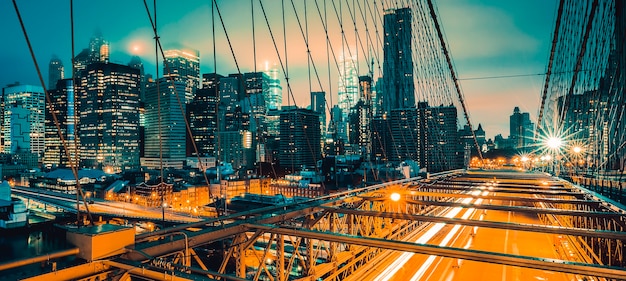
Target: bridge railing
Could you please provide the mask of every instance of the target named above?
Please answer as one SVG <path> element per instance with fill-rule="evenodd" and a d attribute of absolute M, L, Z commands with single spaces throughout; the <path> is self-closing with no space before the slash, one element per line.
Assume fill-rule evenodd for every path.
<path fill-rule="evenodd" d="M 566 177 L 574 183 L 580 185 L 597 192 L 614 200 L 620 203 L 626 203 L 626 181 L 620 181 L 612 179 L 602 178 L 593 178 L 577 175 Z"/>

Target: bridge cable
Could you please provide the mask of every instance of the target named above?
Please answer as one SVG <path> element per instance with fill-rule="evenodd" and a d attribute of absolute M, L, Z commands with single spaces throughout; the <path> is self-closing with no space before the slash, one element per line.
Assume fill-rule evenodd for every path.
<path fill-rule="evenodd" d="M 52 102 L 50 95 L 47 89 L 38 63 L 22 18 L 19 9 L 15 0 L 13 0 L 13 5 L 17 16 L 26 42 L 32 59 L 37 72 L 38 77 L 46 98 L 47 105 L 51 106 Z M 80 226 L 80 209 L 78 205 L 79 197 L 82 198 L 90 223 L 93 227 L 94 224 L 89 207 L 85 199 L 85 196 L 80 185 L 77 167 L 70 160 L 70 167 L 74 175 L 77 185 L 76 184 L 77 196 L 77 219 L 78 217 L 77 225 Z M 54 110 L 50 110 L 59 136 L 67 158 L 72 159 L 68 150 L 68 146 L 61 130 L 59 121 Z M 72 12 L 70 16 L 74 16 Z"/>

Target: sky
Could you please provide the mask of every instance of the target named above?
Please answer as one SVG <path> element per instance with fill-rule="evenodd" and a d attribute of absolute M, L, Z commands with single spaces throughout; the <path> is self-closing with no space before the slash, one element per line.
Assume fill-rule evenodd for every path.
<path fill-rule="evenodd" d="M 220 22 L 215 25 L 215 57 L 213 50 L 211 15 L 211 0 L 158 0 L 157 5 L 157 23 L 162 45 L 166 48 L 183 46 L 200 50 L 201 73 L 217 72 L 223 74 L 264 70 L 266 65 L 274 65 L 289 76 L 290 92 L 283 78 L 283 104 L 295 104 L 302 107 L 309 106 L 309 91 L 326 91 L 328 102 L 336 102 L 337 83 L 336 58 L 343 52 L 361 58 L 358 67 L 361 76 L 369 71 L 364 53 L 375 54 L 375 48 L 365 48 L 368 36 L 354 37 L 354 26 L 350 13 L 354 12 L 348 4 L 359 2 L 365 12 L 375 2 L 379 5 L 390 1 L 361 0 L 353 1 L 329 0 L 307 1 L 293 0 L 298 16 L 293 12 L 292 1 L 264 0 L 262 9 L 258 1 L 254 1 L 255 43 L 253 43 L 251 1 L 237 0 L 217 1 L 232 48 L 232 53 Z M 519 106 L 522 112 L 529 112 L 532 120 L 536 120 L 554 25 L 557 0 L 504 1 L 500 0 L 434 0 L 474 129 L 481 124 L 489 139 L 500 133 L 506 138 L 509 134 L 509 119 L 514 107 Z M 88 45 L 90 39 L 98 31 L 110 44 L 110 61 L 127 65 L 132 55 L 137 55 L 144 61 L 146 73 L 155 74 L 155 49 L 151 25 L 142 1 L 86 1 L 74 1 L 74 38 L 76 54 Z M 16 0 L 45 83 L 48 83 L 48 64 L 53 55 L 59 56 L 66 68 L 65 77 L 70 75 L 71 58 L 70 1 Z M 11 1 L 0 1 L 0 24 L 4 38 L 0 46 L 0 86 L 16 83 L 40 85 L 32 59 Z M 370 37 L 375 39 L 374 18 L 366 16 L 358 25 L 361 34 L 365 34 L 364 22 L 368 22 Z M 334 56 L 328 55 L 324 30 L 320 17 L 327 17 L 327 26 Z M 305 40 L 307 27 L 312 64 L 318 71 L 317 76 L 308 61 Z M 345 41 L 341 37 L 340 18 L 345 30 Z M 285 6 L 284 20 L 287 28 L 283 29 L 282 2 Z M 336 16 L 335 10 L 341 11 L 342 17 Z M 328 13 L 322 12 L 325 1 Z M 315 2 L 322 8 L 319 14 Z M 489 78 L 498 76 L 513 76 L 502 78 Z"/>

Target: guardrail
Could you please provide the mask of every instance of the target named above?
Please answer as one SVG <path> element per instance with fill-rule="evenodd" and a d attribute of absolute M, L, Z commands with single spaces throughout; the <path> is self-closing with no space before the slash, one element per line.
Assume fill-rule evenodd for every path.
<path fill-rule="evenodd" d="M 570 176 L 569 179 L 574 183 L 580 185 L 597 192 L 613 200 L 623 204 L 626 203 L 626 182 L 608 179 L 598 178 L 591 178 L 580 176 Z"/>

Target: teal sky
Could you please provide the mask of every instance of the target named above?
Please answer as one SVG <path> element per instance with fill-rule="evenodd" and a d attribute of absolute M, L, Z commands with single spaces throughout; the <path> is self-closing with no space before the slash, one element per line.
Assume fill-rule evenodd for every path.
<path fill-rule="evenodd" d="M 536 119 L 538 109 L 546 66 L 557 6 L 557 0 L 504 1 L 500 0 L 435 0 L 459 79 L 515 75 L 532 75 L 506 78 L 464 80 L 460 81 L 472 122 L 476 127 L 481 122 L 489 139 L 498 134 L 508 137 L 509 116 L 516 105 Z M 99 31 L 111 45 L 111 62 L 127 64 L 132 54 L 139 55 L 144 62 L 147 73 L 155 73 L 154 45 L 149 21 L 142 1 L 76 1 L 74 5 L 76 54 L 85 48 L 95 32 Z M 283 36 L 281 2 L 265 0 L 263 4 L 283 62 L 286 58 L 293 95 L 298 106 L 309 106 L 309 90 L 330 92 L 336 102 L 337 83 L 335 74 L 327 65 L 326 44 L 314 1 L 307 1 L 311 52 L 321 77 L 319 81 L 314 77 L 309 84 L 306 50 L 290 1 L 285 1 L 286 43 Z M 201 54 L 201 73 L 214 72 L 210 1 L 186 1 L 161 0 L 157 2 L 159 33 L 165 47 L 179 45 L 198 49 Z M 69 18 L 69 1 L 17 0 L 18 5 L 46 83 L 48 63 L 53 54 L 61 58 L 68 69 L 71 64 L 71 43 Z M 254 0 L 255 10 L 256 64 L 253 57 L 252 26 L 250 0 L 218 1 L 218 2 L 241 72 L 263 70 L 265 64 L 277 64 L 279 60 L 258 2 Z M 0 23 L 3 28 L 4 39 L 0 46 L 0 87 L 18 81 L 24 84 L 40 84 L 11 1 L 0 1 Z M 223 74 L 237 72 L 233 58 L 219 23 L 216 27 L 216 44 L 217 72 Z M 342 42 L 339 25 L 330 0 L 326 0 L 330 30 L 336 30 L 330 37 L 336 53 L 340 54 Z M 344 45 L 357 45 L 347 5 L 354 2 L 336 0 L 335 7 L 343 9 L 346 38 Z M 293 0 L 303 23 L 304 5 L 302 0 Z M 367 65 L 363 59 L 359 66 L 359 74 L 367 73 Z M 286 90 L 283 95 L 284 105 L 292 100 Z M 374 1 L 357 0 L 364 6 L 373 5 Z M 363 53 L 359 47 L 352 47 L 351 53 L 359 52 Z M 318 0 L 319 6 L 323 5 L 324 0 Z M 372 21 L 368 27 L 373 30 Z M 331 59 L 331 69 L 335 66 Z M 71 72 L 66 69 L 66 76 Z"/>

